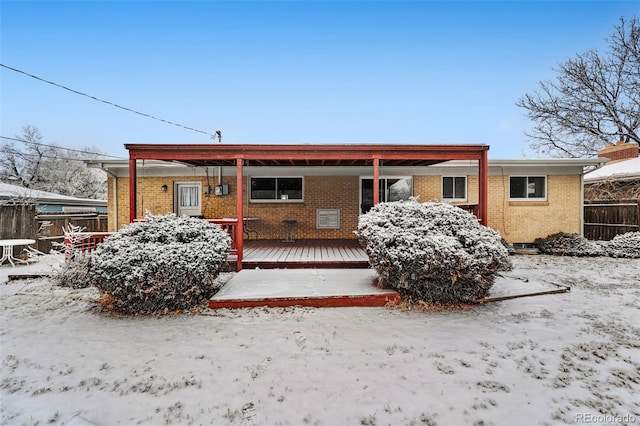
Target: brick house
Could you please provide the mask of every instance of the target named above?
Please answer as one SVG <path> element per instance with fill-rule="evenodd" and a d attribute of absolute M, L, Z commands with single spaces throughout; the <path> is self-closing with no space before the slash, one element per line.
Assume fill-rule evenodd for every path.
<path fill-rule="evenodd" d="M 585 199 L 591 201 L 640 200 L 640 166 L 639 147 L 638 143 L 625 143 L 621 141 L 616 144 L 609 144 L 598 152 L 598 156 L 609 160 L 606 165 L 585 175 Z"/>
<path fill-rule="evenodd" d="M 283 239 L 286 231 L 283 221 L 295 220 L 295 238 L 300 239 L 353 239 L 359 216 L 377 202 L 393 201 L 415 196 L 421 201 L 444 200 L 473 211 L 483 223 L 499 231 L 506 240 L 513 243 L 531 243 L 536 238 L 560 231 L 582 233 L 583 177 L 585 168 L 601 166 L 606 159 L 487 160 L 488 145 L 155 145 L 127 145 L 131 160 L 89 160 L 88 165 L 108 171 L 109 229 L 114 230 L 149 211 L 154 214 L 176 213 L 209 218 L 235 218 L 242 211 L 242 217 L 255 219 L 244 223 L 253 232 L 246 236 L 252 239 Z"/>

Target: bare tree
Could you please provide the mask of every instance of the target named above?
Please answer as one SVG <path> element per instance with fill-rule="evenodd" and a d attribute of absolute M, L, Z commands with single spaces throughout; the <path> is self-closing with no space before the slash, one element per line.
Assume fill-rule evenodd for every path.
<path fill-rule="evenodd" d="M 531 132 L 526 134 L 531 138 L 531 147 L 539 153 L 556 157 L 580 157 L 593 155 L 606 144 L 621 140 L 625 142 L 640 142 L 640 21 L 635 17 L 628 22 L 621 18 L 612 35 L 607 38 L 609 50 L 602 54 L 595 48 L 566 61 L 553 70 L 557 73 L 555 81 L 540 81 L 538 91 L 526 94 L 517 101 L 517 105 L 527 110 L 527 116 L 535 123 Z"/>
<path fill-rule="evenodd" d="M 0 159 L 0 177 L 3 181 L 27 188 L 36 188 L 40 182 L 43 163 L 46 157 L 52 155 L 52 149 L 43 145 L 42 136 L 37 128 L 28 125 L 22 128 L 23 132 L 19 139 L 23 140 L 25 146 L 19 146 L 13 141 L 3 143 L 2 148 L 2 153 Z"/>
<path fill-rule="evenodd" d="M 83 198 L 94 198 L 101 199 L 106 198 L 106 176 L 99 170 L 88 168 L 83 160 L 95 158 L 101 154 L 92 148 L 83 148 L 79 150 L 71 150 L 60 147 L 54 144 L 45 144 L 39 130 L 35 127 L 26 125 L 21 135 L 2 144 L 0 154 L 0 181 L 27 188 L 47 191 L 65 195 Z"/>

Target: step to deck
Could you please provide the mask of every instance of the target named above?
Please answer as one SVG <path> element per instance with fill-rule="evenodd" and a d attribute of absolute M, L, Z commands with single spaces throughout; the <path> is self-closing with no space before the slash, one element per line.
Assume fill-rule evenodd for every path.
<path fill-rule="evenodd" d="M 213 309 L 227 308 L 227 309 L 256 307 L 260 306 L 271 307 L 286 307 L 295 306 L 318 307 L 379 307 L 391 302 L 397 303 L 401 300 L 399 294 L 393 290 L 381 289 L 375 286 L 376 278 L 375 272 L 369 269 L 279 269 L 257 270 L 242 269 L 209 301 L 209 307 Z"/>

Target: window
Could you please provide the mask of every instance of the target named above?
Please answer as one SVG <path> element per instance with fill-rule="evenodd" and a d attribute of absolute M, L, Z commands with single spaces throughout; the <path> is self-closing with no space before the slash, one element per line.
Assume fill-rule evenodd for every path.
<path fill-rule="evenodd" d="M 465 175 L 461 177 L 442 177 L 442 199 L 447 200 L 466 200 L 466 192 L 467 180 Z"/>
<path fill-rule="evenodd" d="M 404 200 L 408 200 L 413 194 L 413 177 L 400 177 L 398 178 L 379 178 L 379 193 L 381 202 L 388 202 Z M 373 206 L 373 179 L 369 178 L 361 178 L 361 213 L 367 213 Z"/>
<path fill-rule="evenodd" d="M 546 176 L 510 176 L 510 199 L 532 199 L 537 200 L 546 199 Z"/>
<path fill-rule="evenodd" d="M 303 177 L 252 177 L 250 180 L 250 201 L 303 201 Z"/>

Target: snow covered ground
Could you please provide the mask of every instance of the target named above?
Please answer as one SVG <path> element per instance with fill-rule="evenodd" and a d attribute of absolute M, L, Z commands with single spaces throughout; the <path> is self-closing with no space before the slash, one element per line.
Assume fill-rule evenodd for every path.
<path fill-rule="evenodd" d="M 444 311 L 412 312 L 382 308 L 264 308 L 212 311 L 204 308 L 200 314 L 162 317 L 117 317 L 99 312 L 95 307 L 98 295 L 94 289 L 72 290 L 52 286 L 46 278 L 5 283 L 7 274 L 33 268 L 52 269 L 45 261 L 26 267 L 0 267 L 0 357 L 1 363 L 0 424 L 111 425 L 115 424 L 356 425 L 465 425 L 640 424 L 640 260 L 535 256 L 514 257 L 515 270 L 502 279 L 538 285 L 551 283 L 571 285 L 571 292 L 494 302 L 468 309 Z"/>

